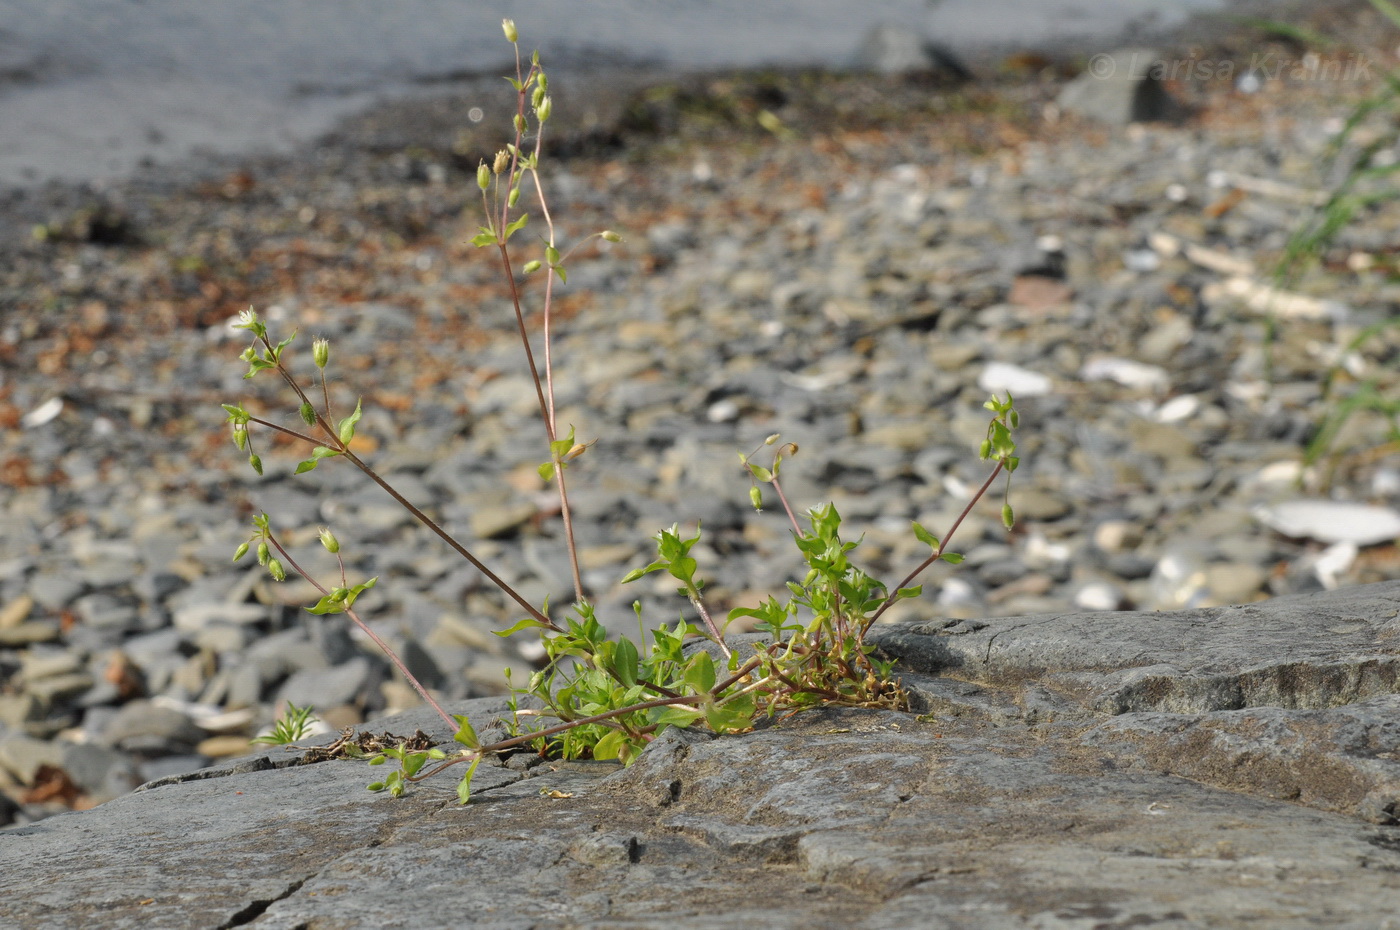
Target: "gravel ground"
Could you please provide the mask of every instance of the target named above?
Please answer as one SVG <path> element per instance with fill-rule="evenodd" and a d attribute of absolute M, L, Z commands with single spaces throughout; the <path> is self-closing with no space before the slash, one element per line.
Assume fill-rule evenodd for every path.
<path fill-rule="evenodd" d="M 957 616 L 1212 605 L 1400 576 L 1400 458 L 1384 416 L 1358 412 L 1312 466 L 1303 454 L 1339 401 L 1363 386 L 1394 397 L 1394 334 L 1354 339 L 1395 312 L 1399 207 L 1374 203 L 1278 296 L 1265 290 L 1290 234 L 1337 177 L 1322 157 L 1352 106 L 1378 83 L 1277 78 L 1243 94 L 1233 78 L 1170 83 L 1186 114 L 1175 123 L 1106 127 L 1061 111 L 1053 102 L 1075 64 L 1019 55 L 977 81 L 799 73 L 711 75 L 657 83 L 637 74 L 594 75 L 589 94 L 560 92 L 557 156 L 547 167 L 552 210 L 566 241 L 605 227 L 624 232 L 624 245 L 589 244 L 572 258 L 555 325 L 560 420 L 597 444 L 569 471 L 586 583 L 606 620 L 630 628 L 634 598 L 656 624 L 688 610 L 665 582 L 616 583 L 648 556 L 648 536 L 673 522 L 704 524 L 698 557 L 717 613 L 781 590 L 796 567 L 779 513 L 754 514 L 734 455 L 778 431 L 802 449 L 784 468 L 788 495 L 801 506 L 834 500 L 872 573 L 894 581 L 922 556 L 910 520 L 942 534 L 985 472 L 974 457 L 989 391 L 1012 389 L 1024 417 L 1015 532 L 1004 531 L 992 503 L 973 513 L 955 542 L 968 561 L 926 578 L 926 597 L 886 616 Z M 293 479 L 304 449 L 257 434 L 268 477 L 258 479 L 230 444 L 219 403 L 235 401 L 293 423 L 296 411 L 268 378 L 245 383 L 232 318 L 251 304 L 304 351 L 315 334 L 332 339 L 332 403 L 343 413 L 364 397 L 357 450 L 535 603 L 571 598 L 555 505 L 534 472 L 544 444 L 503 281 L 490 255 L 473 248 L 476 165 L 507 118 L 504 99 L 477 124 L 465 116 L 479 91 L 366 113 L 297 158 L 203 164 L 100 190 L 54 187 L 11 197 L 6 213 L 28 231 L 7 237 L 0 286 L 0 790 L 0 817 L 21 822 L 113 797 L 140 783 L 241 753 L 284 701 L 313 705 L 335 727 L 411 706 L 415 696 L 341 619 L 309 616 L 312 588 L 299 579 L 279 585 L 229 557 L 264 510 L 317 573 L 332 569 L 314 541 L 319 524 L 335 528 L 353 574 L 381 580 L 357 605 L 431 686 L 451 698 L 499 692 L 505 666 L 528 667 L 531 645 L 490 636 L 518 612 L 383 494 L 339 461 Z M 1182 48 L 1197 58 L 1301 53 L 1251 34 Z"/>

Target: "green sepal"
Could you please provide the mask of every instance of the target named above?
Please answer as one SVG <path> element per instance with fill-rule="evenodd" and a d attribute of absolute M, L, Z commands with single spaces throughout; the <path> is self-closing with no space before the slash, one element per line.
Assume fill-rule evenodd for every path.
<path fill-rule="evenodd" d="M 362 412 L 361 400 L 357 399 L 357 404 L 353 413 L 340 421 L 337 430 L 338 437 L 342 443 L 348 445 L 354 437 L 356 424 L 361 420 Z"/>

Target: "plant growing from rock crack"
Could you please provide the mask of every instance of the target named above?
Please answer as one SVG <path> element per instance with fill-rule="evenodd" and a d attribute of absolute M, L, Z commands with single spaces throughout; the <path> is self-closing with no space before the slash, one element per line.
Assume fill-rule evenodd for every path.
<path fill-rule="evenodd" d="M 254 338 L 243 356 L 248 378 L 274 371 L 297 398 L 301 425 L 292 428 L 255 415 L 236 403 L 224 405 L 236 444 L 260 475 L 263 463 L 254 448 L 251 427 L 258 426 L 305 443 L 313 450 L 295 469 L 301 474 L 337 457 L 349 461 L 490 580 L 526 615 L 499 636 L 536 630 L 545 649 L 545 665 L 513 691 L 509 738 L 484 744 L 466 717 L 449 714 L 354 610 L 355 600 L 378 579 L 351 583 L 341 560 L 338 583 L 328 586 L 299 566 L 265 514 L 255 517 L 252 534 L 234 555 L 237 561 L 255 547 L 258 560 L 277 581 L 290 569 L 304 577 L 322 594 L 312 613 L 344 613 L 379 646 L 421 696 L 455 732 L 457 755 L 403 746 L 374 755 L 374 765 L 397 761 L 398 769 L 369 787 L 400 795 L 408 785 L 455 765 L 466 765 L 457 794 L 467 802 L 473 773 L 484 758 L 522 746 L 571 758 L 631 760 L 667 727 L 701 727 L 717 733 L 743 732 L 762 719 L 826 704 L 904 709 L 907 702 L 889 663 L 876 657 L 864 636 L 894 602 L 922 593 L 915 580 L 935 561 L 960 562 L 946 546 L 964 519 L 1000 475 L 1015 471 L 1018 461 L 1012 433 L 1019 421 L 1010 397 L 986 402 L 992 417 L 979 456 L 995 464 L 941 541 L 916 523 L 912 531 L 931 551 L 893 590 L 860 569 L 853 556 L 860 543 L 841 538 L 841 516 L 830 503 L 797 515 L 782 489 L 781 467 L 798 449 L 775 434 L 740 460 L 750 477 L 750 502 L 760 510 L 767 484 L 785 515 L 806 574 L 788 584 L 789 597 L 730 611 L 722 624 L 711 615 L 692 549 L 700 538 L 673 526 L 656 534 L 657 559 L 625 576 L 626 583 L 656 572 L 667 572 L 699 619 L 647 632 L 639 601 L 633 605 L 642 632 L 637 640 L 611 634 L 598 617 L 581 581 L 566 474 L 590 446 L 558 428 L 551 347 L 555 282 L 565 284 L 567 272 L 539 172 L 543 130 L 553 107 L 537 52 L 525 67 L 519 55 L 515 25 L 507 19 L 502 28 L 516 50 L 514 140 L 477 170 L 485 217 L 473 244 L 496 251 L 512 303 L 545 434 L 548 457 L 537 469 L 558 495 L 575 599 L 565 615 L 533 605 L 453 536 L 384 480 L 352 447 L 363 406 L 340 418 L 333 417 L 326 375 L 331 347 L 321 338 L 311 346 L 316 383 L 305 387 L 289 366 L 290 337 L 274 343 L 265 324 L 251 308 L 236 323 Z M 524 275 L 544 275 L 538 358 L 529 332 L 511 244 L 531 215 L 517 210 L 527 181 L 545 226 L 541 255 L 521 265 Z M 732 651 L 722 638 L 725 624 L 740 617 L 753 619 L 770 640 L 743 656 Z M 320 530 L 320 542 L 339 559 L 340 543 L 329 529 Z M 686 649 L 695 636 L 709 643 L 709 649 Z M 1014 519 L 1008 502 L 1001 511 L 1008 529 Z M 602 239 L 618 241 L 616 233 L 601 232 Z"/>
<path fill-rule="evenodd" d="M 251 741 L 255 744 L 278 745 L 288 745 L 294 743 L 308 735 L 316 719 L 313 710 L 310 706 L 301 709 L 289 701 L 282 716 L 276 720 L 271 733 L 256 737 Z"/>

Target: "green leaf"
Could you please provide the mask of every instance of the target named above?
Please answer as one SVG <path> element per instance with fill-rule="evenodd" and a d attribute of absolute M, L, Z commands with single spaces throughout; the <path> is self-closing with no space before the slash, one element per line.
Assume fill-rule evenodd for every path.
<path fill-rule="evenodd" d="M 353 438 L 355 433 L 355 427 L 361 418 L 362 414 L 361 401 L 357 399 L 357 404 L 353 413 L 349 416 L 341 420 L 337 429 L 338 436 L 341 442 L 348 445 Z"/>
<path fill-rule="evenodd" d="M 940 544 L 937 538 L 918 523 L 914 522 L 912 525 L 914 534 L 919 541 L 929 546 L 936 551 Z"/>
<path fill-rule="evenodd" d="M 470 749 L 479 749 L 480 741 L 467 716 L 463 715 L 452 715 L 459 725 L 458 731 L 454 735 L 454 740 Z"/>
<path fill-rule="evenodd" d="M 627 734 L 621 730 L 611 730 L 595 743 L 592 750 L 593 758 L 597 760 L 608 760 L 617 759 L 626 744 Z"/>
<path fill-rule="evenodd" d="M 322 597 L 314 607 L 305 608 L 310 612 L 317 615 L 324 615 L 342 613 L 348 606 L 343 597 L 336 597 L 334 593 Z"/>
<path fill-rule="evenodd" d="M 466 772 L 463 776 L 457 788 L 457 795 L 461 804 L 466 804 L 470 800 L 471 792 L 471 780 L 481 760 L 479 755 L 469 766 Z"/>
<path fill-rule="evenodd" d="M 695 693 L 707 693 L 713 688 L 716 678 L 716 673 L 713 660 L 707 651 L 699 651 L 690 661 L 686 668 L 683 680 Z"/>
<path fill-rule="evenodd" d="M 504 239 L 509 240 L 514 233 L 525 226 L 529 218 L 529 214 L 523 214 L 505 228 Z"/>
<path fill-rule="evenodd" d="M 699 565 L 694 558 L 685 556 L 674 560 L 667 567 L 671 575 L 688 585 L 694 584 L 694 574 Z"/>
<path fill-rule="evenodd" d="M 497 238 L 493 232 L 487 231 L 483 231 L 471 239 L 470 243 L 478 247 L 485 247 L 497 244 Z"/>
<path fill-rule="evenodd" d="M 553 267 L 553 271 L 557 274 L 562 284 L 563 283 L 567 283 L 567 274 L 565 268 L 561 265 L 557 265 Z"/>
<path fill-rule="evenodd" d="M 752 694 L 745 694 L 705 708 L 706 721 L 715 732 L 721 733 L 746 730 L 751 727 L 755 710 L 755 701 Z"/>
<path fill-rule="evenodd" d="M 639 656 L 636 645 L 630 639 L 622 638 L 617 641 L 613 657 L 614 664 L 613 669 L 618 679 L 624 686 L 631 687 L 636 685 Z"/>
<path fill-rule="evenodd" d="M 943 560 L 951 564 L 959 564 L 964 560 L 964 556 L 961 554 L 953 552 L 945 552 L 939 557 Z"/>
<path fill-rule="evenodd" d="M 629 583 L 655 571 L 668 567 L 668 562 L 658 560 L 643 568 L 635 569 L 627 574 L 621 581 L 622 584 Z"/>
<path fill-rule="evenodd" d="M 683 707 L 667 707 L 654 717 L 653 722 L 659 725 L 675 726 L 681 728 L 688 727 L 705 715 L 701 711 Z"/>
<path fill-rule="evenodd" d="M 553 462 L 546 462 L 539 465 L 537 470 L 542 479 L 546 482 L 553 481 L 555 474 L 555 466 Z"/>
<path fill-rule="evenodd" d="M 922 585 L 898 589 L 895 594 L 896 599 L 918 598 L 922 593 Z"/>
<path fill-rule="evenodd" d="M 500 631 L 495 631 L 495 635 L 502 637 L 506 637 L 526 629 L 536 629 L 545 628 L 546 625 L 537 620 L 528 617 L 519 621 L 507 629 Z"/>
<path fill-rule="evenodd" d="M 747 466 L 751 473 L 757 480 L 770 483 L 773 479 L 773 474 L 771 470 L 767 468 L 750 463 Z"/>
<path fill-rule="evenodd" d="M 295 474 L 299 474 L 313 470 L 319 463 L 321 459 L 338 456 L 342 454 L 338 451 L 326 447 L 322 446 L 314 449 L 311 458 L 298 464 Z"/>

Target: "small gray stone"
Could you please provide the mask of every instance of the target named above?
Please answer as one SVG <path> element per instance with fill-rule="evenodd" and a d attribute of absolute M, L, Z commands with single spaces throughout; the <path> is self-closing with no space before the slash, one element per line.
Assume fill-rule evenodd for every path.
<path fill-rule="evenodd" d="M 1109 53 L 1092 56 L 1085 72 L 1065 86 L 1058 98 L 1059 105 L 1065 110 L 1085 117 L 1120 126 L 1135 122 L 1165 120 L 1175 116 L 1176 107 L 1154 71 L 1163 59 L 1161 53 L 1147 48 L 1122 48 Z"/>
<path fill-rule="evenodd" d="M 165 755 L 190 752 L 204 737 L 205 733 L 185 715 L 168 707 L 158 706 L 146 701 L 134 701 L 125 705 L 103 730 L 102 741 L 104 745 L 143 755 Z"/>
<path fill-rule="evenodd" d="M 340 665 L 323 669 L 303 669 L 296 672 L 284 682 L 278 693 L 277 703 L 288 702 L 301 706 L 327 708 L 349 703 L 363 695 L 370 682 L 371 664 L 365 657 L 356 657 Z"/>
<path fill-rule="evenodd" d="M 40 606 L 52 611 L 58 611 L 70 605 L 85 589 L 83 583 L 76 577 L 76 573 L 41 572 L 31 577 L 27 585 L 27 591 Z"/>
<path fill-rule="evenodd" d="M 246 603 L 207 602 L 183 605 L 173 611 L 173 622 L 176 629 L 185 632 L 195 632 L 212 623 L 235 624 L 257 624 L 267 622 L 270 616 L 269 609 L 264 605 Z"/>

